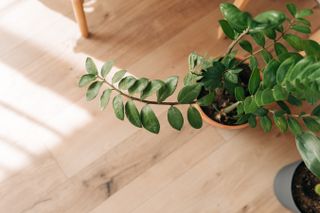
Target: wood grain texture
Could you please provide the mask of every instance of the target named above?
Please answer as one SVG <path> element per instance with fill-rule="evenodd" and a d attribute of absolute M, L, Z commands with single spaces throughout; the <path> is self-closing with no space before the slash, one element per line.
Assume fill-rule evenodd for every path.
<path fill-rule="evenodd" d="M 235 131 L 216 129 L 205 124 L 203 129 L 195 130 L 186 125 L 180 133 L 171 129 L 166 120 L 166 108 L 154 107 L 162 125 L 160 135 L 153 135 L 114 118 L 111 107 L 101 112 L 96 101 L 87 104 L 84 97 L 85 91 L 77 87 L 76 83 L 83 72 L 85 57 L 92 56 L 100 66 L 106 59 L 115 59 L 117 68 L 126 68 L 136 76 L 144 75 L 151 78 L 165 78 L 176 73 L 182 78 L 187 68 L 187 56 L 191 51 L 216 56 L 224 52 L 230 41 L 217 39 L 218 20 L 221 16 L 218 7 L 220 0 L 153 0 L 85 1 L 84 6 L 92 36 L 89 40 L 81 39 L 72 12 L 70 1 L 32 0 L 25 1 L 3 0 L 0 4 L 0 86 L 0 212 L 21 213 L 97 213 L 101 212 L 124 213 L 139 212 L 143 213 L 158 212 L 164 213 L 241 212 L 285 212 L 273 195 L 272 185 L 275 174 L 282 166 L 299 158 L 292 137 L 280 134 L 275 130 L 270 134 L 265 134 L 259 129 L 247 129 Z M 267 1 L 258 1 L 245 7 L 254 14 L 265 9 L 284 9 L 285 5 L 280 1 Z M 320 27 L 320 14 L 317 9 L 312 21 L 314 31 Z M 313 7 L 315 1 L 295 1 L 301 7 Z"/>

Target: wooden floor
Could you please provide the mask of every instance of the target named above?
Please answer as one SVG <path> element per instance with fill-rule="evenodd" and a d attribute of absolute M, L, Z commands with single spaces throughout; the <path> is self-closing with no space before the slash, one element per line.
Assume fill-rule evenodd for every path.
<path fill-rule="evenodd" d="M 87 2 L 85 6 L 92 35 L 89 40 L 81 39 L 73 17 L 70 2 L 65 0 L 1 0 L 0 5 L 0 213 L 61 213 L 65 212 L 80 213 L 182 213 L 287 212 L 277 202 L 273 193 L 273 177 L 282 166 L 299 159 L 292 136 L 281 135 L 275 130 L 270 134 L 265 134 L 259 129 L 245 129 L 241 131 L 226 131 L 205 125 L 199 132 L 187 126 L 180 133 L 173 130 L 167 125 L 165 109 L 157 109 L 162 125 L 161 134 L 156 136 L 114 118 L 111 107 L 100 113 L 96 102 L 87 103 L 84 98 L 84 90 L 77 88 L 76 84 L 84 69 L 84 61 L 87 56 L 95 58 L 100 65 L 107 59 L 116 59 L 117 67 L 129 69 L 134 75 L 160 79 L 177 73 L 182 77 L 187 69 L 187 55 L 194 50 L 202 54 L 219 55 L 230 42 L 226 40 L 217 40 L 217 19 L 221 18 L 218 8 L 220 1 L 214 0 L 106 0 Z M 257 1 L 245 8 L 253 13 L 266 9 L 284 9 L 283 1 Z M 313 7 L 315 1 L 296 1 L 301 7 Z M 312 21 L 314 30 L 320 26 L 319 10 Z"/>

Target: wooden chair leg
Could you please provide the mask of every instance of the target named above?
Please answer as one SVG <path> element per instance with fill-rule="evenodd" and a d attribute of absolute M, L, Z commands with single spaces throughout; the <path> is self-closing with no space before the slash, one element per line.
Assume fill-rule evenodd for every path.
<path fill-rule="evenodd" d="M 243 9 L 247 4 L 249 1 L 250 0 L 234 0 L 234 3 L 232 3 L 240 9 Z M 222 27 L 219 27 L 218 32 L 218 39 L 224 38 L 224 34 L 221 28 Z"/>
<path fill-rule="evenodd" d="M 72 2 L 73 9 L 76 20 L 79 26 L 80 31 L 82 36 L 86 38 L 88 38 L 89 34 L 87 23 L 83 7 L 83 1 L 81 0 L 71 0 Z"/>

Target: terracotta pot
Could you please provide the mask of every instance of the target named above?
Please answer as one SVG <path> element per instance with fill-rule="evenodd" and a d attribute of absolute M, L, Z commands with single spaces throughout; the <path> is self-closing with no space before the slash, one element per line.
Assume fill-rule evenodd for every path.
<path fill-rule="evenodd" d="M 224 129 L 232 130 L 241 129 L 248 127 L 248 123 L 243 124 L 239 125 L 228 125 L 222 124 L 212 119 L 206 115 L 198 104 L 193 105 L 195 106 L 200 113 L 203 120 L 210 125 L 216 127 Z"/>

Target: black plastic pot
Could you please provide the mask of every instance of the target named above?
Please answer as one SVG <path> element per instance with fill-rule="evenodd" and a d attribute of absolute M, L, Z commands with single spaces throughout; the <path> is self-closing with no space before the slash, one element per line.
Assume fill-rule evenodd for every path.
<path fill-rule="evenodd" d="M 278 173 L 275 178 L 274 183 L 274 191 L 277 198 L 282 205 L 293 212 L 294 213 L 301 213 L 294 201 L 292 193 L 292 183 L 294 174 L 297 168 L 302 162 L 303 161 L 298 161 L 296 162 L 288 165 L 282 168 Z"/>

